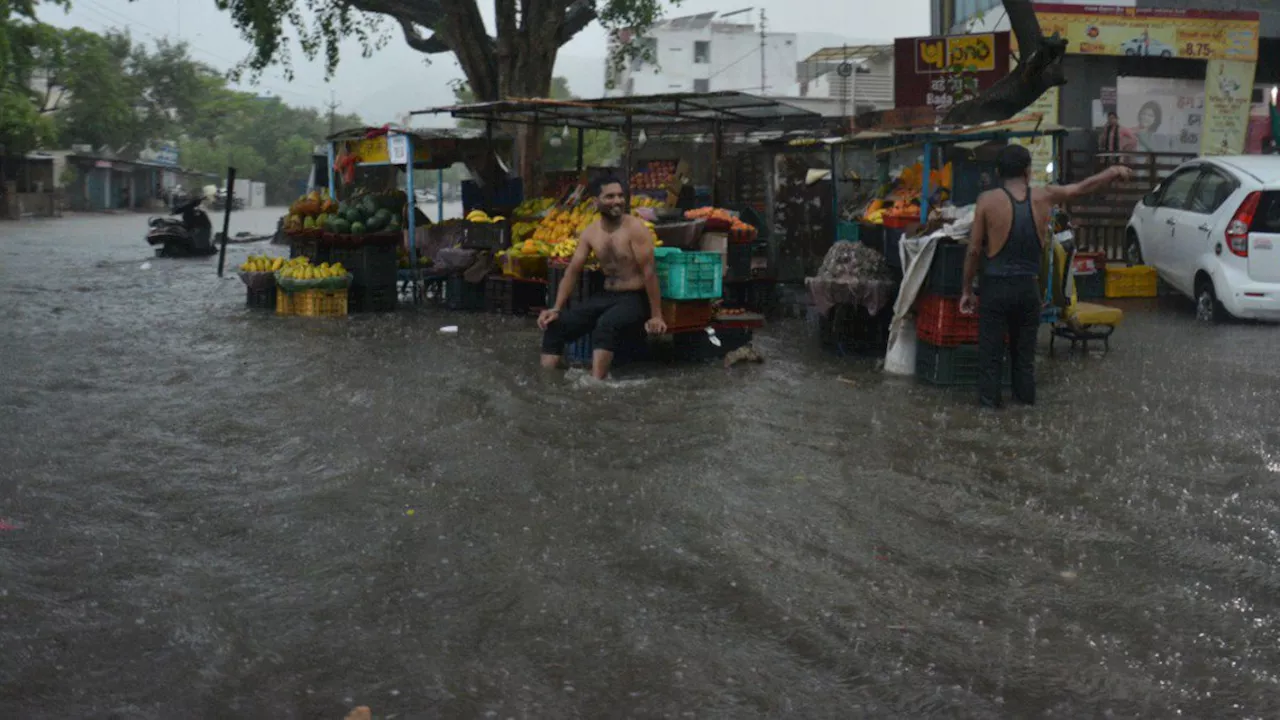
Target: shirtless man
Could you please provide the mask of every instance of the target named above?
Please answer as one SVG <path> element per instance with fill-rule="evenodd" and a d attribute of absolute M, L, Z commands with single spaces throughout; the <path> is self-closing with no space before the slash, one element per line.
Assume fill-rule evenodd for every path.
<path fill-rule="evenodd" d="M 1001 407 L 1001 381 L 1006 333 L 1008 337 L 1015 400 L 1029 405 L 1035 402 L 1034 356 L 1042 303 L 1039 277 L 1047 229 L 1053 207 L 1101 190 L 1115 181 L 1131 179 L 1132 170 L 1118 164 L 1079 183 L 1031 189 L 1031 156 L 1026 147 L 1012 143 L 1001 150 L 996 164 L 1004 187 L 982 193 L 977 202 L 965 264 L 961 312 L 972 313 L 977 303 L 972 286 L 980 265 L 985 264 L 981 283 L 982 297 L 979 319 L 979 400 L 984 407 Z"/>
<path fill-rule="evenodd" d="M 666 325 L 662 317 L 660 289 L 655 269 L 655 259 L 649 230 L 641 220 L 625 213 L 625 198 L 621 181 L 611 177 L 605 177 L 595 182 L 597 207 L 602 217 L 585 229 L 560 285 L 553 306 L 539 315 L 538 324 L 543 331 L 541 364 L 545 368 L 557 368 L 561 362 L 565 344 L 591 333 L 593 344 L 592 373 L 596 379 L 605 379 L 612 362 L 621 330 L 642 323 L 649 334 L 665 334 Z M 589 254 L 593 249 L 606 278 L 604 293 L 590 298 L 565 312 L 564 308 L 579 280 Z"/>

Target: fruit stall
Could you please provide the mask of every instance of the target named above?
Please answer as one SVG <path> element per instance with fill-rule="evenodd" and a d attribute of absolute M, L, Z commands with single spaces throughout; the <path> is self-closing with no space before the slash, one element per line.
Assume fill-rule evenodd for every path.
<path fill-rule="evenodd" d="M 718 175 L 725 137 L 755 131 L 822 126 L 821 115 L 783 103 L 742 93 L 724 92 L 640 96 L 584 101 L 522 99 L 435 108 L 414 114 L 442 114 L 487 124 L 506 123 L 574 128 L 581 134 L 586 130 L 609 130 L 623 136 L 623 159 L 616 175 L 628 179 L 629 208 L 649 222 L 662 245 L 693 255 L 704 252 L 716 255 L 720 283 L 749 280 L 759 259 L 751 255 L 764 222 L 754 213 L 743 217 L 720 206 L 719 183 L 713 183 L 712 207 L 691 210 L 689 216 L 667 206 L 679 191 L 679 179 L 688 172 L 688 164 L 677 158 L 657 158 L 633 165 L 633 150 L 650 137 L 707 137 L 714 177 Z M 580 155 L 577 187 L 565 197 L 565 185 L 556 186 L 556 196 L 537 201 L 543 205 L 524 205 L 513 210 L 512 245 L 502 252 L 500 261 L 509 282 L 537 282 L 546 262 L 547 282 L 553 286 L 557 264 L 572 256 L 578 233 L 596 218 L 591 201 L 581 199 L 588 172 L 584 172 Z M 472 305 L 479 305 L 479 292 L 472 294 Z"/>

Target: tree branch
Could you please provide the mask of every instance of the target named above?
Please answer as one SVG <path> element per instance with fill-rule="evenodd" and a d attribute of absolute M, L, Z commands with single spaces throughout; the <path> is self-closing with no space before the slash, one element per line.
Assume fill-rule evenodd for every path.
<path fill-rule="evenodd" d="M 401 17 L 395 17 L 403 31 L 406 43 L 413 49 L 426 54 L 436 54 L 450 52 L 450 48 L 439 38 L 434 34 L 430 37 L 424 37 L 418 30 L 416 25 L 411 21 Z"/>
<path fill-rule="evenodd" d="M 1066 53 L 1067 41 L 1056 35 L 1050 38 L 1044 38 L 1031 0 L 1003 0 L 1013 33 L 1017 39 L 1022 60 L 1017 69 L 975 97 L 954 105 L 944 119 L 949 124 L 969 125 L 1008 119 L 1021 112 L 1052 88 L 1066 84 L 1062 61 Z"/>
<path fill-rule="evenodd" d="M 564 14 L 564 20 L 556 37 L 557 47 L 562 46 L 567 43 L 576 35 L 597 19 L 598 15 L 593 0 L 572 0 Z"/>

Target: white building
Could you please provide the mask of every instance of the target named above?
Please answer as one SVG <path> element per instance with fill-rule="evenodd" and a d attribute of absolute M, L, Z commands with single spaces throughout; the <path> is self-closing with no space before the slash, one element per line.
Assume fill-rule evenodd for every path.
<path fill-rule="evenodd" d="M 838 101 L 842 110 L 839 115 L 854 115 L 869 111 L 891 109 L 894 105 L 894 46 L 890 44 L 872 44 L 868 45 L 829 47 L 816 51 L 799 64 L 797 72 L 799 86 L 798 95 L 805 98 L 826 98 Z"/>
<path fill-rule="evenodd" d="M 796 33 L 762 32 L 752 24 L 717 18 L 717 13 L 711 12 L 692 16 L 668 19 L 654 25 L 638 42 L 647 44 L 655 62 L 633 61 L 622 71 L 606 94 L 610 96 L 643 95 L 688 92 L 738 91 L 775 97 L 795 95 L 797 60 Z"/>

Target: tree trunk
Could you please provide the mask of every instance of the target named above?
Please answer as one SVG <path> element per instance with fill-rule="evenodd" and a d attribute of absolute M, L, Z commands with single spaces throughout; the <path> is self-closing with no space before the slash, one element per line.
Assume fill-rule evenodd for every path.
<path fill-rule="evenodd" d="M 553 44 L 551 49 L 534 50 L 524 57 L 518 57 L 505 74 L 510 98 L 547 98 L 550 94 L 556 50 Z M 516 152 L 519 160 L 518 172 L 524 183 L 527 197 L 541 196 L 543 175 L 542 168 L 542 125 L 522 125 L 515 128 Z"/>

